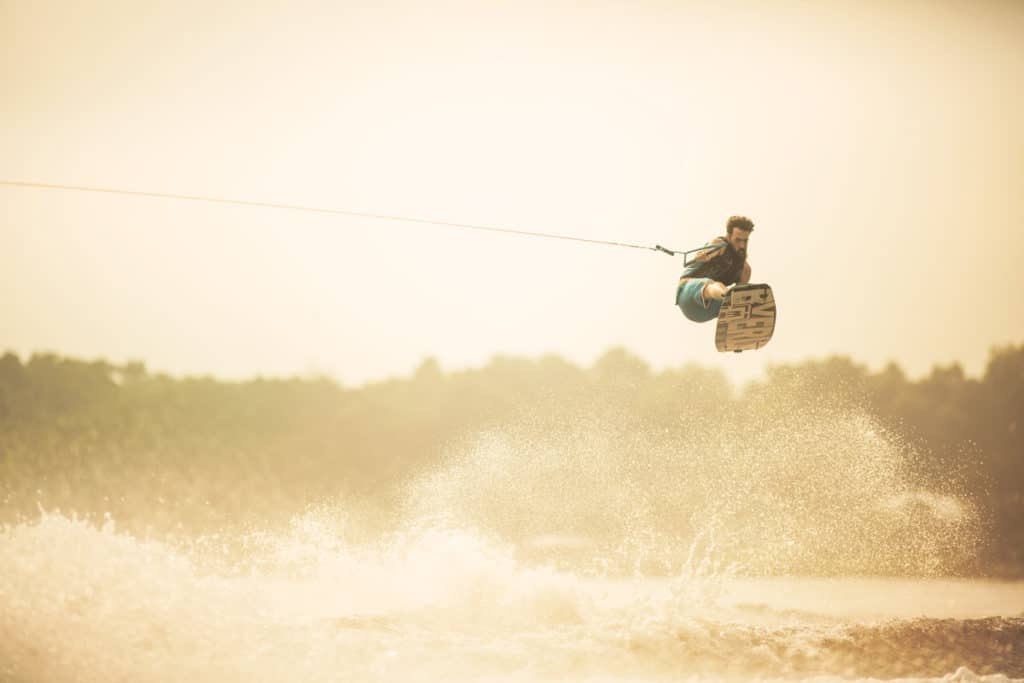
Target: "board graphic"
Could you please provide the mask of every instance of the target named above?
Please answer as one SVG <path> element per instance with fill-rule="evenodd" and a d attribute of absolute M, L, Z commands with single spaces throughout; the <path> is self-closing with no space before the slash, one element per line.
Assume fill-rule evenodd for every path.
<path fill-rule="evenodd" d="M 776 306 L 771 288 L 766 284 L 745 284 L 735 286 L 726 294 L 718 317 L 715 340 L 718 351 L 723 352 L 731 351 L 736 352 L 761 348 L 770 340 L 773 334 L 776 320 Z"/>

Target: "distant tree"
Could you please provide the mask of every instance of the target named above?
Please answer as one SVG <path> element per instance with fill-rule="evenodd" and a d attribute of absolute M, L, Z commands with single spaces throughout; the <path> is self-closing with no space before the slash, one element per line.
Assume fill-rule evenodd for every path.
<path fill-rule="evenodd" d="M 813 425 L 851 416 L 907 442 L 903 465 L 915 485 L 978 502 L 993 522 L 985 559 L 995 572 L 1024 574 L 1024 345 L 994 349 L 981 379 L 970 378 L 958 364 L 934 368 L 926 377 L 912 382 L 895 362 L 876 373 L 846 357 L 837 356 L 769 367 L 764 376 L 737 393 L 723 371 L 691 365 L 658 372 L 621 346 L 606 351 L 587 369 L 550 354 L 537 359 L 497 355 L 484 366 L 446 373 L 435 358 L 427 358 L 408 376 L 346 389 L 325 378 L 261 379 L 238 382 L 150 373 L 140 361 L 119 365 L 36 353 L 24 362 L 11 352 L 0 356 L 0 521 L 37 513 L 39 504 L 85 513 L 113 512 L 128 528 L 212 529 L 257 515 L 288 516 L 319 498 L 343 494 L 392 505 L 408 482 L 438 467 L 453 446 L 477 435 L 508 432 L 520 435 L 546 467 L 558 474 L 565 445 L 586 438 L 593 462 L 611 482 L 639 462 L 646 486 L 666 486 L 664 471 L 671 469 L 699 488 L 702 466 L 736 467 L 737 479 L 758 462 L 718 437 L 730 428 L 763 435 L 775 425 L 811 425 L 792 439 L 790 456 L 801 463 L 826 462 L 830 447 Z M 665 530 L 686 527 L 685 504 L 661 502 L 647 510 Z M 758 451 L 767 458 L 787 434 L 766 435 Z M 810 467 L 786 470 L 797 485 Z"/>

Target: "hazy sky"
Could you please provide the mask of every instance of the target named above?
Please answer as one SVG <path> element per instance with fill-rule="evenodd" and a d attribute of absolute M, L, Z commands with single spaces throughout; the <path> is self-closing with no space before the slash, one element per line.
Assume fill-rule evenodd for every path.
<path fill-rule="evenodd" d="M 501 226 L 684 249 L 720 234 L 729 214 L 744 213 L 757 222 L 750 249 L 754 280 L 772 284 L 780 310 L 775 337 L 766 350 L 739 355 L 714 352 L 714 325 L 687 322 L 672 302 L 681 261 L 660 253 L 293 212 L 0 186 L 0 349 L 143 361 L 156 370 L 225 376 L 327 372 L 350 384 L 409 372 L 428 354 L 450 369 L 481 364 L 496 353 L 538 355 L 552 351 L 583 365 L 613 345 L 624 345 L 658 368 L 693 362 L 721 365 L 739 380 L 757 374 L 765 365 L 842 352 L 875 367 L 894 359 L 915 375 L 956 360 L 976 374 L 993 345 L 1024 342 L 1024 274 L 1024 3 L 1020 2 L 533 2 L 382 2 L 371 8 L 343 2 L 53 2 L 0 0 L 0 180 L 50 182 L 280 202 Z"/>

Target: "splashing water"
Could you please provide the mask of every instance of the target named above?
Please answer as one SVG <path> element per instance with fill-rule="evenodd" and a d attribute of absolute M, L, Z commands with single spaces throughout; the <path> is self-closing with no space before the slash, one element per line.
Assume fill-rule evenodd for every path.
<path fill-rule="evenodd" d="M 919 489 L 906 470 L 903 448 L 863 416 L 821 408 L 772 420 L 754 419 L 688 434 L 651 434 L 631 423 L 610 427 L 584 417 L 572 426 L 533 423 L 478 436 L 450 466 L 415 483 L 407 498 L 410 517 L 491 530 L 518 546 L 560 559 L 599 565 L 603 569 L 677 574 L 682 564 L 692 563 L 695 538 L 705 546 L 703 562 L 714 564 L 717 575 L 727 568 L 752 574 L 943 574 L 970 561 L 985 530 L 970 501 Z"/>
<path fill-rule="evenodd" d="M 454 450 L 446 465 L 410 484 L 401 516 L 373 538 L 361 532 L 358 511 L 341 505 L 320 507 L 293 519 L 288 529 L 173 542 L 147 541 L 59 514 L 47 514 L 0 531 L 0 681 L 476 681 L 833 679 L 915 677 L 949 681 L 999 680 L 1024 674 L 1024 588 L 1020 584 L 919 578 L 797 578 L 802 573 L 936 574 L 961 561 L 983 529 L 969 500 L 921 489 L 902 466 L 902 448 L 864 418 L 824 411 L 787 422 L 732 424 L 716 432 L 680 437 L 648 433 L 634 425 L 583 420 L 557 429 L 542 421 L 489 432 Z"/>

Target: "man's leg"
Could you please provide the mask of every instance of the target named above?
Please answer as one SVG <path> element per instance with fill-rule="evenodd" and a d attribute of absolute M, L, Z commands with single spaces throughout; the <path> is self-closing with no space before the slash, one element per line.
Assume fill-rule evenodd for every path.
<path fill-rule="evenodd" d="M 706 322 L 715 318 L 718 313 L 718 304 L 707 302 L 703 294 L 705 289 L 714 282 L 708 278 L 688 278 L 680 281 L 677 290 L 676 303 L 686 317 L 690 320 L 696 322 Z"/>

